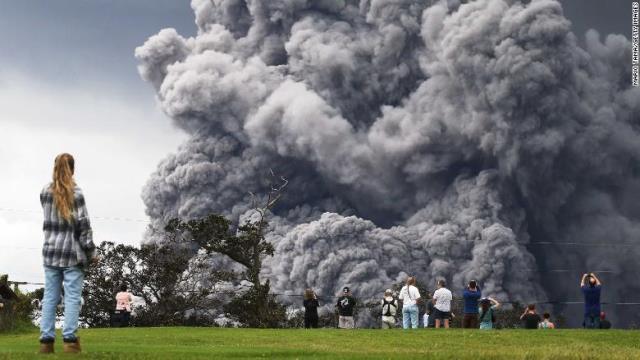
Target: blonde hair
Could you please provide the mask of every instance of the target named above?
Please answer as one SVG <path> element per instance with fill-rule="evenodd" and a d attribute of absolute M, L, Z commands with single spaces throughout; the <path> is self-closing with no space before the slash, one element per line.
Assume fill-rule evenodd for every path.
<path fill-rule="evenodd" d="M 62 218 L 68 222 L 73 222 L 73 211 L 75 207 L 74 196 L 74 189 L 76 185 L 73 178 L 74 170 L 74 160 L 73 156 L 67 153 L 59 154 L 55 159 L 53 174 L 53 180 L 51 185 L 51 189 L 55 206 Z"/>
<path fill-rule="evenodd" d="M 310 288 L 306 288 L 304 292 L 304 298 L 305 300 L 309 300 L 313 298 L 314 294 L 313 290 Z"/>

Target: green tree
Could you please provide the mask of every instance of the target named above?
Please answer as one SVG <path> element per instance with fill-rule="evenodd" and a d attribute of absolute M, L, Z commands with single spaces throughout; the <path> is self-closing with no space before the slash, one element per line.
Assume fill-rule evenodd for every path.
<path fill-rule="evenodd" d="M 260 274 L 264 257 L 274 255 L 274 246 L 265 239 L 264 233 L 268 226 L 267 215 L 281 197 L 288 181 L 281 177 L 276 185 L 270 186 L 269 192 L 260 199 L 252 194 L 254 200 L 253 208 L 257 215 L 253 221 L 249 220 L 233 228 L 231 221 L 218 214 L 212 214 L 202 219 L 184 220 L 176 218 L 169 221 L 165 229 L 170 238 L 194 243 L 209 254 L 222 254 L 244 267 L 245 271 L 238 276 L 252 283 L 252 288 L 234 299 L 225 308 L 234 319 L 249 327 L 275 327 L 286 318 L 286 311 L 269 292 L 271 287 L 269 281 L 262 282 Z M 271 172 L 272 178 L 276 176 Z"/>
<path fill-rule="evenodd" d="M 134 321 L 136 325 L 148 326 L 193 325 L 211 325 L 213 320 L 209 317 L 197 315 L 219 306 L 221 302 L 212 295 L 216 292 L 215 284 L 232 278 L 232 273 L 225 271 L 212 270 L 206 258 L 199 256 L 191 244 L 166 241 L 166 243 L 143 245 L 139 248 L 125 245 L 116 245 L 110 242 L 102 242 L 97 250 L 100 261 L 90 269 L 85 278 L 85 305 L 82 310 L 81 319 L 92 327 L 109 326 L 111 315 L 115 309 L 115 295 L 122 284 L 126 284 L 130 292 L 143 299 L 146 305 L 136 310 L 137 315 Z"/>

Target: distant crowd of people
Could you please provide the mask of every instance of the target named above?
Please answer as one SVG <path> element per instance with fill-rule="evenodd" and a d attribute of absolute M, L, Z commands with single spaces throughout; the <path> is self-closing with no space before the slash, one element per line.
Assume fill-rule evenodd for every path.
<path fill-rule="evenodd" d="M 42 252 L 45 280 L 40 327 L 40 353 L 54 353 L 56 311 L 59 304 L 64 304 L 63 349 L 64 353 L 81 353 L 81 347 L 77 332 L 82 299 L 85 270 L 98 260 L 84 194 L 74 179 L 75 161 L 72 155 L 64 153 L 55 157 L 51 183 L 45 184 L 40 193 L 40 200 L 43 211 L 43 231 L 44 239 Z M 382 328 L 395 328 L 397 311 L 402 301 L 403 328 L 418 328 L 419 304 L 426 304 L 427 310 L 424 321 L 425 326 L 448 327 L 453 316 L 451 310 L 452 292 L 446 288 L 445 280 L 438 281 L 438 288 L 429 301 L 425 301 L 420 294 L 414 277 L 409 277 L 396 298 L 391 290 L 385 291 L 381 304 L 382 310 Z M 481 291 L 476 282 L 472 280 L 463 294 L 465 302 L 463 324 L 465 328 L 492 329 L 495 321 L 494 311 L 501 305 L 493 298 L 481 298 Z M 593 273 L 583 275 L 580 285 L 585 299 L 584 328 L 607 328 L 611 326 L 600 309 L 601 283 Z M 355 323 L 353 315 L 356 301 L 346 286 L 336 304 L 339 314 L 338 327 L 343 328 L 355 328 Z M 131 309 L 132 297 L 125 285 L 116 296 L 116 310 L 121 326 L 128 326 Z M 318 299 L 312 290 L 308 289 L 304 294 L 305 326 L 309 328 L 318 327 Z M 530 305 L 521 317 L 527 328 L 555 328 L 548 314 L 543 315 L 544 321 L 535 312 L 535 305 Z M 62 301 L 63 286 L 65 295 Z"/>
<path fill-rule="evenodd" d="M 380 302 L 381 310 L 381 329 L 395 329 L 399 310 L 402 316 L 402 329 L 415 329 L 419 327 L 419 305 L 424 305 L 426 309 L 423 319 L 423 327 L 449 328 L 454 316 L 451 305 L 453 300 L 453 293 L 447 288 L 445 280 L 437 280 L 437 289 L 431 295 L 427 293 L 424 298 L 416 286 L 416 277 L 410 276 L 397 294 L 391 289 L 386 289 Z M 471 280 L 461 294 L 464 302 L 462 324 L 462 328 L 489 330 L 495 328 L 496 320 L 496 311 L 501 305 L 497 300 L 491 297 L 482 297 L 482 292 L 476 280 Z M 587 273 L 582 276 L 580 287 L 584 297 L 584 316 L 583 327 L 590 329 L 610 329 L 611 325 L 601 307 L 600 299 L 601 289 L 601 283 L 594 273 Z M 338 313 L 338 328 L 348 329 L 355 328 L 354 311 L 357 302 L 348 286 L 344 288 L 335 305 Z M 520 317 L 523 329 L 555 329 L 556 325 L 552 322 L 550 313 L 544 312 L 541 317 L 537 312 L 535 304 L 529 304 Z M 312 289 L 305 289 L 303 305 L 305 309 L 304 324 L 305 328 L 317 328 L 319 320 L 318 313 L 319 304 L 317 296 Z"/>

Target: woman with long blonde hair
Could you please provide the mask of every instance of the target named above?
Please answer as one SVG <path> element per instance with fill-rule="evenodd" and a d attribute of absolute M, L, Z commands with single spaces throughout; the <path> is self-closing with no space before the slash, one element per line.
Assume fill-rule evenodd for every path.
<path fill-rule="evenodd" d="M 44 233 L 44 240 L 42 252 L 45 277 L 45 286 L 42 309 L 40 344 L 40 353 L 54 353 L 56 307 L 61 298 L 61 291 L 64 286 L 64 321 L 63 330 L 64 352 L 75 353 L 80 352 L 80 344 L 77 332 L 85 268 L 89 266 L 93 258 L 95 247 L 92 238 L 92 232 L 83 194 L 73 178 L 75 165 L 74 157 L 64 152 L 55 158 L 52 182 L 46 185 L 41 192 L 40 199 L 44 215 L 43 229 Z"/>
<path fill-rule="evenodd" d="M 421 301 L 421 296 L 417 287 L 416 286 L 416 278 L 412 276 L 409 276 L 406 281 L 406 285 L 400 290 L 399 297 L 403 304 L 402 310 L 403 320 L 403 329 L 407 329 L 411 328 L 416 329 L 418 328 L 418 317 L 419 311 L 417 303 Z"/>

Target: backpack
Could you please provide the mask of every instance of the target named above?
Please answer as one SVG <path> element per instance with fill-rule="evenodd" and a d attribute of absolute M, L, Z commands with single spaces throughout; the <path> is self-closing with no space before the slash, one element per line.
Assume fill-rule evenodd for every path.
<path fill-rule="evenodd" d="M 397 309 L 397 304 L 396 299 L 392 299 L 391 301 L 387 301 L 384 297 L 383 300 L 383 304 L 382 306 L 383 316 L 395 316 L 395 313 Z M 392 305 L 394 308 L 394 312 L 392 315 L 391 309 Z M 385 309 L 385 305 L 386 307 L 386 312 Z"/>

